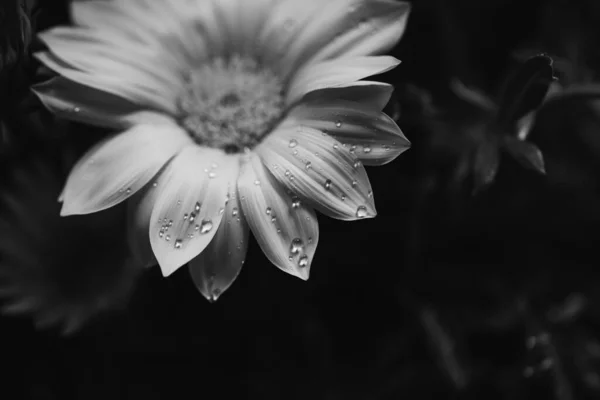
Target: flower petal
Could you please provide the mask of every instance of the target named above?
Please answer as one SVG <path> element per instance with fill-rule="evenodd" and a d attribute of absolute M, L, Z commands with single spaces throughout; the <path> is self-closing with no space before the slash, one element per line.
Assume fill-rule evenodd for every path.
<path fill-rule="evenodd" d="M 189 264 L 189 271 L 196 286 L 205 298 L 211 302 L 216 301 L 221 294 L 229 288 L 240 272 L 247 252 L 249 229 L 243 213 L 240 209 L 239 201 L 236 192 L 236 186 L 230 187 L 229 200 L 226 204 L 223 219 L 214 237 L 205 250 L 192 260 Z"/>
<path fill-rule="evenodd" d="M 299 37 L 297 42 L 311 44 L 303 51 L 312 58 L 303 57 L 307 64 L 338 57 L 362 56 L 382 54 L 393 48 L 403 35 L 411 8 L 410 3 L 393 0 L 357 1 L 350 5 L 351 15 L 336 21 L 337 25 L 332 26 L 331 17 L 322 13 L 320 20 L 315 19 L 314 24 L 320 28 L 307 26 L 303 32 L 308 33 L 307 38 Z M 323 41 L 324 32 L 330 33 L 329 40 Z M 336 36 L 331 37 L 332 30 Z"/>
<path fill-rule="evenodd" d="M 148 234 L 152 212 L 155 203 L 159 192 L 157 189 L 158 183 L 156 177 L 144 187 L 128 199 L 127 208 L 127 238 L 131 252 L 137 261 L 143 266 L 147 268 L 159 264 L 153 252 L 148 238 Z"/>
<path fill-rule="evenodd" d="M 288 273 L 304 280 L 308 280 L 311 264 L 318 241 L 318 224 L 315 213 L 312 209 L 298 203 L 294 203 L 292 199 L 264 168 L 259 157 L 251 152 L 242 167 L 238 181 L 238 190 L 244 214 L 261 248 L 269 260 L 279 268 Z"/>
<path fill-rule="evenodd" d="M 195 146 L 190 146 L 178 154 L 159 177 L 156 189 L 158 193 L 150 220 L 149 232 L 152 249 L 158 261 L 164 276 L 169 275 L 202 252 L 213 238 L 222 219 L 227 195 L 235 183 L 239 168 L 239 157 L 228 155 L 219 150 Z"/>
<path fill-rule="evenodd" d="M 390 100 L 393 90 L 393 86 L 387 83 L 372 81 L 357 81 L 339 87 L 317 90 L 310 93 L 305 97 L 305 101 L 319 100 L 323 101 L 330 100 L 328 101 L 344 100 L 362 103 L 365 107 L 374 108 L 378 110 L 383 110 Z"/>
<path fill-rule="evenodd" d="M 192 140 L 178 127 L 174 125 L 148 125 L 144 124 L 133 127 L 129 130 L 105 140 L 95 146 L 84 155 L 73 168 L 69 176 L 62 195 L 64 203 L 60 215 L 85 214 L 95 212 L 114 206 L 132 195 L 145 185 L 160 169 L 165 163 L 184 147 L 193 144 Z"/>
<path fill-rule="evenodd" d="M 271 134 L 257 149 L 265 165 L 277 180 L 287 188 L 313 204 L 320 211 L 331 217 L 346 220 L 352 220 L 375 216 L 376 212 L 369 180 L 362 164 L 349 149 L 330 136 L 312 128 L 298 125 L 290 121 Z"/>
<path fill-rule="evenodd" d="M 299 71 L 292 79 L 286 95 L 286 104 L 290 105 L 295 103 L 305 95 L 313 91 L 321 89 L 340 87 L 367 77 L 388 71 L 396 67 L 401 62 L 392 56 L 368 56 L 366 57 L 351 57 L 331 60 L 309 65 Z"/>
<path fill-rule="evenodd" d="M 49 80 L 33 86 L 32 90 L 49 110 L 55 114 L 81 123 L 110 128 L 124 128 L 127 126 L 120 119 L 124 116 L 139 110 L 139 106 L 124 98 L 71 81 L 61 76 L 57 76 Z"/>
<path fill-rule="evenodd" d="M 336 100 L 332 101 L 319 99 L 314 101 L 304 102 L 292 110 L 289 116 L 300 125 L 314 128 L 328 134 L 355 151 L 355 155 L 366 165 L 382 165 L 391 161 L 410 147 L 410 143 L 397 125 L 394 120 L 376 108 L 369 107 L 357 102 Z"/>
<path fill-rule="evenodd" d="M 38 36 L 45 43 L 53 54 L 77 70 L 94 75 L 108 77 L 117 75 L 122 81 L 124 85 L 138 86 L 161 94 L 165 97 L 174 99 L 181 90 L 184 81 L 180 67 L 171 64 L 161 55 L 165 52 L 154 51 L 148 52 L 146 46 L 142 46 L 138 43 L 133 43 L 124 36 L 117 37 L 110 41 L 110 32 L 102 33 L 83 28 L 65 27 L 58 27 L 45 31 Z"/>
<path fill-rule="evenodd" d="M 128 100 L 136 104 L 141 104 L 151 108 L 170 113 L 174 113 L 176 109 L 175 100 L 167 96 L 162 95 L 155 87 L 141 85 L 134 82 L 129 83 L 118 76 L 116 73 L 111 75 L 96 75 L 75 69 L 70 65 L 53 54 L 49 52 L 38 52 L 33 55 L 42 63 L 64 77 L 79 84 L 103 91 Z"/>
<path fill-rule="evenodd" d="M 190 26 L 191 16 L 187 11 L 191 2 L 173 1 L 80 1 L 71 3 L 71 11 L 75 24 L 100 32 L 102 37 L 117 38 L 117 44 L 137 44 L 139 49 L 155 54 L 170 64 L 185 68 L 189 66 L 191 62 L 201 60 L 206 57 L 207 46 L 202 36 Z"/>
<path fill-rule="evenodd" d="M 262 48 L 267 49 L 267 58 L 273 65 L 281 65 L 282 75 L 287 76 L 303 65 L 336 57 L 355 56 L 366 56 L 384 53 L 393 47 L 403 34 L 410 8 L 409 3 L 386 0 L 334 0 L 326 2 L 315 0 L 307 0 L 302 2 L 292 1 L 282 1 L 274 7 L 261 35 Z"/>

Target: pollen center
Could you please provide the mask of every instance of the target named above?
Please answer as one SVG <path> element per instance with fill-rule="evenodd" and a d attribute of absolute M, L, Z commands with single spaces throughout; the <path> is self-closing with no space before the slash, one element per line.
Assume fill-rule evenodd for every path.
<path fill-rule="evenodd" d="M 222 149 L 227 152 L 239 152 L 257 145 L 265 135 L 267 135 L 282 116 L 284 108 L 283 93 L 283 86 L 275 73 L 261 66 L 252 59 L 234 56 L 226 60 L 219 58 L 211 61 L 192 71 L 189 75 L 185 89 L 179 99 L 179 113 L 178 118 L 181 125 L 197 143 L 205 146 Z"/>

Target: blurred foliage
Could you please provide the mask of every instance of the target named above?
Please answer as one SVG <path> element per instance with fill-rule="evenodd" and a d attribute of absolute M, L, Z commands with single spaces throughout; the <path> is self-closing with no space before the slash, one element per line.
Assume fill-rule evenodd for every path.
<path fill-rule="evenodd" d="M 405 36 L 392 53 L 404 63 L 382 77 L 397 89 L 387 109 L 414 145 L 394 163 L 368 171 L 377 197 L 378 218 L 349 224 L 320 217 L 321 242 L 308 283 L 278 272 L 253 242 L 240 277 L 217 303 L 209 304 L 197 293 L 184 270 L 165 280 L 156 268 L 142 274 L 100 258 L 88 260 L 88 253 L 100 254 L 103 247 L 118 252 L 119 216 L 87 222 L 62 221 L 52 214 L 50 200 L 58 191 L 72 162 L 103 135 L 101 131 L 53 119 L 29 94 L 27 86 L 44 78 L 28 54 L 41 45 L 26 32 L 29 25 L 34 32 L 67 21 L 67 6 L 48 2 L 31 3 L 5 2 L 3 30 L 0 121 L 2 125 L 0 227 L 5 250 L 0 263 L 7 263 L 7 237 L 37 256 L 47 247 L 50 261 L 33 263 L 35 275 L 18 271 L 26 284 L 46 274 L 57 287 L 80 288 L 72 303 L 93 310 L 90 321 L 67 339 L 54 330 L 35 331 L 31 317 L 0 319 L 4 362 L 12 367 L 5 390 L 16 399 L 186 398 L 189 392 L 205 396 L 256 398 L 376 399 L 594 399 L 600 397 L 600 307 L 597 245 L 600 235 L 600 89 L 596 79 L 600 64 L 599 1 L 533 0 L 525 3 L 514 0 L 415 0 Z M 18 240 L 19 235 L 39 229 L 57 234 L 47 241 Z M 110 313 L 93 301 L 109 293 L 111 306 L 122 311 Z"/>

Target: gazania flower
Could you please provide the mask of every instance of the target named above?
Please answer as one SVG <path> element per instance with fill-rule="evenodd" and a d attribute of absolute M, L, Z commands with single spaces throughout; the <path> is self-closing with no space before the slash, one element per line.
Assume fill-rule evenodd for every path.
<path fill-rule="evenodd" d="M 350 220 L 376 216 L 371 187 L 363 165 L 379 165 L 389 162 L 409 147 L 409 143 L 393 120 L 381 112 L 391 93 L 391 85 L 362 79 L 391 70 L 400 63 L 393 57 L 376 55 L 391 49 L 404 32 L 409 4 L 390 0 L 203 0 L 122 0 L 72 2 L 73 27 L 58 27 L 40 34 L 49 49 L 36 57 L 60 75 L 34 89 L 45 104 L 57 114 L 81 122 L 112 128 L 119 132 L 91 149 L 73 169 L 62 194 L 62 215 L 93 213 L 130 199 L 130 242 L 136 254 L 151 264 L 154 255 L 165 277 L 189 262 L 192 277 L 204 296 L 213 301 L 233 282 L 243 265 L 250 228 L 268 259 L 280 269 L 307 280 L 320 233 L 314 209 L 337 219 Z"/>

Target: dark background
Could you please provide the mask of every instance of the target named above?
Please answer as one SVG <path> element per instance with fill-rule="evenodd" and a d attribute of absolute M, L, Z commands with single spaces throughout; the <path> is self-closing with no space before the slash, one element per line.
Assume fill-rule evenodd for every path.
<path fill-rule="evenodd" d="M 473 196 L 469 170 L 474 128 L 484 130 L 481 113 L 450 91 L 450 79 L 457 78 L 497 100 L 505 83 L 529 55 L 547 51 L 554 60 L 555 74 L 563 85 L 589 82 L 598 63 L 600 6 L 597 1 L 415 0 L 405 36 L 392 52 L 403 64 L 380 78 L 398 87 L 388 109 L 412 143 L 412 148 L 386 167 L 368 168 L 378 211 L 377 218 L 349 223 L 320 217 L 320 241 L 308 283 L 288 275 L 271 265 L 253 240 L 241 275 L 216 304 L 209 304 L 196 290 L 184 267 L 166 280 L 157 267 L 145 272 L 123 272 L 124 264 L 110 257 L 119 252 L 122 210 L 110 215 L 105 231 L 101 219 L 64 221 L 57 219 L 55 201 L 73 159 L 101 136 L 88 128 L 54 121 L 27 93 L 27 84 L 41 80 L 35 62 L 21 59 L 3 70 L 2 122 L 4 143 L 1 162 L 4 203 L 0 240 L 17 254 L 0 253 L 0 278 L 28 283 L 45 294 L 37 311 L 79 302 L 68 315 L 97 310 L 94 300 L 104 292 L 114 294 L 116 310 L 95 315 L 67 337 L 59 328 L 35 329 L 32 313 L 0 318 L 1 387 L 9 399 L 177 399 L 181 398 L 344 399 L 591 399 L 600 397 L 600 304 L 597 273 L 600 218 L 598 138 L 600 131 L 594 99 L 542 108 L 529 139 L 544 152 L 547 176 L 526 169 L 503 153 L 496 181 Z M 50 2 L 36 4 L 34 31 L 69 21 L 65 6 Z M 15 272 L 15 264 L 33 254 L 37 261 L 25 272 Z M 4 54 L 16 45 L 10 41 L 4 43 Z M 7 22 L 11 11 L 7 5 L 3 17 Z"/>

